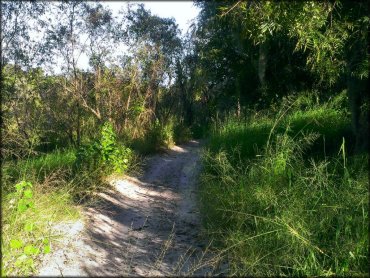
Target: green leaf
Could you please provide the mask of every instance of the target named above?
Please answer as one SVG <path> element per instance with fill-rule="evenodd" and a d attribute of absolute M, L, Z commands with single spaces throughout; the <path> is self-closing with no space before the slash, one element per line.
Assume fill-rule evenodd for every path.
<path fill-rule="evenodd" d="M 34 223 L 29 223 L 25 224 L 25 228 L 24 226 L 25 231 L 29 232 L 33 231 Z"/>
<path fill-rule="evenodd" d="M 18 249 L 22 247 L 23 246 L 23 242 L 21 240 L 13 239 L 14 240 L 10 240 L 10 248 L 13 249 Z"/>
<path fill-rule="evenodd" d="M 26 247 L 25 245 L 24 252 L 27 255 L 37 255 L 39 253 L 39 249 L 34 247 L 35 246 L 29 245 L 27 245 Z"/>
<path fill-rule="evenodd" d="M 28 258 L 25 263 L 25 265 L 33 269 L 34 269 L 34 260 L 32 258 Z"/>
<path fill-rule="evenodd" d="M 27 201 L 21 199 L 18 203 L 18 206 L 17 207 L 19 212 L 23 212 L 27 210 L 28 208 L 28 202 L 25 202 Z"/>
<path fill-rule="evenodd" d="M 23 254 L 19 257 L 18 257 L 15 263 L 16 268 L 17 267 L 21 267 L 22 265 L 27 259 L 28 258 L 27 255 Z"/>
<path fill-rule="evenodd" d="M 33 194 L 31 189 L 28 189 L 24 191 L 24 197 L 27 198 L 32 198 Z"/>
<path fill-rule="evenodd" d="M 21 193 L 24 188 L 29 187 L 27 188 L 32 188 L 32 183 L 24 181 L 23 181 L 19 182 L 19 183 L 15 185 L 16 189 L 17 192 L 20 193 Z"/>
<path fill-rule="evenodd" d="M 16 189 L 18 192 L 22 190 L 25 186 L 25 182 L 23 181 L 15 185 Z"/>
<path fill-rule="evenodd" d="M 46 254 L 50 253 L 50 248 L 51 250 L 50 245 L 45 245 L 44 248 L 43 253 Z"/>
<path fill-rule="evenodd" d="M 34 208 L 34 202 L 32 201 L 28 201 L 27 203 L 27 207 L 30 208 Z"/>

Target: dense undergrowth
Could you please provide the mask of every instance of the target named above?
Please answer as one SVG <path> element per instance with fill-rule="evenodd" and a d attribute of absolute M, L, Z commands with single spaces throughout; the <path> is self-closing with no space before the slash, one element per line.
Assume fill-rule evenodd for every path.
<path fill-rule="evenodd" d="M 170 147 L 176 144 L 180 144 L 190 140 L 192 138 L 193 134 L 190 128 L 180 123 L 175 124 L 175 118 L 171 118 L 165 122 L 157 120 L 154 123 L 143 135 L 137 138 L 125 138 L 129 143 L 129 145 L 139 153 L 144 155 L 156 152 Z"/>
<path fill-rule="evenodd" d="M 36 273 L 38 265 L 42 259 L 42 255 L 51 251 L 54 241 L 58 237 L 52 229 L 55 224 L 67 221 L 74 221 L 81 217 L 79 213 L 80 206 L 93 202 L 94 193 L 98 192 L 109 186 L 105 181 L 105 177 L 113 173 L 124 174 L 138 171 L 140 167 L 141 155 L 154 152 L 171 146 L 176 143 L 181 143 L 190 139 L 191 135 L 190 129 L 175 124 L 171 121 L 167 124 L 162 124 L 158 122 L 140 138 L 136 140 L 129 138 L 118 138 L 111 124 L 105 123 L 101 128 L 100 134 L 93 140 L 87 141 L 78 148 L 69 148 L 16 160 L 8 160 L 3 165 L 2 177 L 3 231 L 2 244 L 3 256 L 2 275 L 28 275 Z M 25 184 L 25 188 L 18 188 Z"/>
<path fill-rule="evenodd" d="M 366 275 L 368 271 L 368 155 L 354 150 L 349 128 L 350 121 L 345 108 L 345 96 L 343 92 L 337 98 L 321 103 L 314 94 L 304 94 L 298 97 L 287 98 L 280 105 L 271 107 L 268 113 L 252 113 L 242 120 L 232 118 L 216 125 L 209 142 L 208 149 L 204 154 L 204 169 L 202 174 L 201 203 L 206 230 L 215 241 L 220 249 L 228 255 L 231 275 L 298 275 L 302 276 L 349 275 Z"/>
<path fill-rule="evenodd" d="M 111 173 L 125 173 L 136 169 L 138 161 L 137 155 L 118 141 L 111 125 L 105 123 L 101 130 L 100 136 L 96 139 L 75 149 L 58 150 L 35 157 L 6 161 L 3 166 L 2 177 L 2 187 L 3 191 L 2 200 L 3 208 L 2 212 L 3 216 L 2 222 L 3 226 L 2 247 L 3 262 L 1 271 L 4 276 L 12 275 L 21 276 L 35 274 L 43 254 L 53 251 L 52 247 L 58 237 L 53 228 L 56 224 L 68 221 L 74 221 L 80 218 L 79 209 L 80 204 L 92 199 L 93 193 L 97 192 L 108 186 L 104 178 Z"/>
<path fill-rule="evenodd" d="M 72 172 L 72 166 L 75 160 L 75 153 L 71 150 L 65 151 L 58 151 L 37 157 L 14 161 L 8 161 L 4 163 L 2 171 L 2 238 L 1 244 L 3 259 L 1 274 L 5 276 L 22 276 L 29 275 L 35 272 L 43 254 L 48 253 L 55 242 L 56 236 L 51 227 L 57 223 L 79 219 L 79 210 L 74 201 L 73 187 L 78 185 L 73 181 Z"/>

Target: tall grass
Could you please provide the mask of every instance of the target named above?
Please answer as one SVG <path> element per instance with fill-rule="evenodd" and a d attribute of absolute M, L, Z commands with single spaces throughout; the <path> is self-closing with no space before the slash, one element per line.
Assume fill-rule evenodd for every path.
<path fill-rule="evenodd" d="M 205 227 L 218 245 L 229 253 L 230 275 L 298 275 L 302 276 L 331 275 L 366 275 L 368 271 L 368 193 L 367 154 L 348 154 L 350 138 L 349 133 L 349 121 L 344 109 L 340 108 L 337 100 L 325 103 L 314 102 L 312 97 L 306 96 L 286 100 L 276 112 L 267 116 L 253 115 L 245 123 L 230 119 L 211 136 L 209 150 L 204 153 L 204 170 L 202 175 L 201 204 Z"/>
<path fill-rule="evenodd" d="M 3 264 L 1 270 L 2 275 L 11 276 L 25 276 L 35 274 L 43 253 L 49 252 L 54 239 L 53 226 L 67 220 L 75 220 L 80 217 L 78 211 L 81 204 L 86 205 L 86 201 L 94 201 L 95 193 L 104 189 L 108 186 L 105 177 L 113 173 L 124 173 L 138 171 L 139 157 L 122 143 L 118 141 L 114 129 L 108 122 L 101 127 L 100 137 L 85 143 L 77 149 L 66 149 L 62 151 L 57 150 L 53 152 L 20 160 L 14 160 L 6 161 L 2 170 L 2 187 L 3 191 L 2 198 L 2 222 L 4 235 L 1 242 Z"/>
<path fill-rule="evenodd" d="M 4 163 L 2 171 L 2 183 L 4 192 L 7 193 L 14 190 L 14 183 L 19 180 L 26 179 L 34 182 L 43 180 L 46 177 L 51 175 L 63 169 L 71 168 L 76 159 L 75 152 L 73 149 L 62 150 L 64 151 L 59 150 L 36 157 L 31 157 L 27 159 L 8 161 Z"/>
<path fill-rule="evenodd" d="M 65 221 L 76 221 L 79 217 L 79 205 L 83 202 L 90 199 L 98 191 L 107 186 L 103 178 L 113 170 L 106 165 L 100 164 L 96 167 L 89 167 L 92 161 L 84 161 L 84 165 L 80 165 L 76 159 L 76 150 L 70 149 L 62 151 L 57 151 L 36 157 L 15 161 L 7 161 L 4 165 L 2 175 L 3 192 L 2 197 L 2 216 L 3 235 L 1 243 L 3 264 L 1 270 L 2 275 L 9 276 L 28 276 L 36 273 L 38 265 L 43 257 L 43 253 L 48 252 L 52 249 L 57 236 L 53 231 L 53 226 Z M 129 169 L 137 167 L 137 155 L 130 155 Z M 20 188 L 20 184 L 29 184 L 26 190 Z"/>

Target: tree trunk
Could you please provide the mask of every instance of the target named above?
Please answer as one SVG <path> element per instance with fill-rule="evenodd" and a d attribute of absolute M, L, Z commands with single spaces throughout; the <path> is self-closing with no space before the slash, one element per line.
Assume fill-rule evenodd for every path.
<path fill-rule="evenodd" d="M 79 147 L 81 142 L 81 133 L 80 116 L 81 112 L 80 105 L 81 104 L 77 103 L 77 147 Z"/>
<path fill-rule="evenodd" d="M 125 109 L 125 113 L 124 128 L 127 128 L 128 120 L 128 115 L 130 106 L 131 96 L 131 90 L 130 90 L 127 101 Z"/>
<path fill-rule="evenodd" d="M 237 77 L 235 81 L 236 94 L 237 98 L 237 110 L 236 112 L 237 118 L 240 118 L 241 113 L 240 96 L 240 84 L 239 77 Z"/>
<path fill-rule="evenodd" d="M 360 79 L 355 73 L 358 67 L 366 56 L 366 45 L 362 42 L 360 38 L 354 37 L 352 46 L 349 49 L 347 53 L 347 91 L 351 116 L 352 131 L 356 141 L 355 148 L 356 151 L 363 150 L 368 148 L 368 120 L 367 115 L 361 115 L 361 106 L 364 102 L 367 89 L 367 83 L 365 79 Z"/>
<path fill-rule="evenodd" d="M 361 119 L 361 110 L 360 108 L 363 102 L 362 94 L 365 94 L 363 86 L 363 81 L 355 77 L 350 73 L 348 73 L 347 78 L 347 91 L 349 103 L 349 107 L 351 115 L 351 120 L 352 132 L 356 140 L 355 147 L 356 150 L 360 150 L 364 149 L 368 147 L 368 126 L 360 120 L 367 123 L 368 119 Z"/>
<path fill-rule="evenodd" d="M 185 123 L 187 126 L 191 126 L 193 122 L 193 116 L 191 104 L 188 98 L 184 78 L 183 71 L 179 61 L 177 61 L 177 71 L 179 83 L 179 89 L 181 93 L 182 97 L 182 103 L 184 114 L 184 119 Z"/>
<path fill-rule="evenodd" d="M 259 51 L 258 70 L 258 75 L 260 83 L 260 86 L 263 88 L 265 85 L 265 77 L 267 62 L 267 42 L 265 41 L 259 45 Z"/>

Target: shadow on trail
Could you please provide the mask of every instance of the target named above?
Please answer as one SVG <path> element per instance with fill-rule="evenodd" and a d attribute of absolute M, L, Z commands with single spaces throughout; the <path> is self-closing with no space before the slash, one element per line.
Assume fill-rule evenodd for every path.
<path fill-rule="evenodd" d="M 89 255 L 85 255 L 81 267 L 88 276 L 98 276 L 137 275 L 141 276 L 156 275 L 202 275 L 211 274 L 211 268 L 207 266 L 194 266 L 199 262 L 206 244 L 200 237 L 200 225 L 199 214 L 196 207 L 196 179 L 199 172 L 199 142 L 193 141 L 185 145 L 176 146 L 165 154 L 157 155 L 149 159 L 144 175 L 138 178 L 130 177 L 118 178 L 111 182 L 115 189 L 101 194 L 101 201 L 97 206 L 88 208 L 87 215 L 89 220 L 85 234 L 84 244 L 88 245 Z"/>

